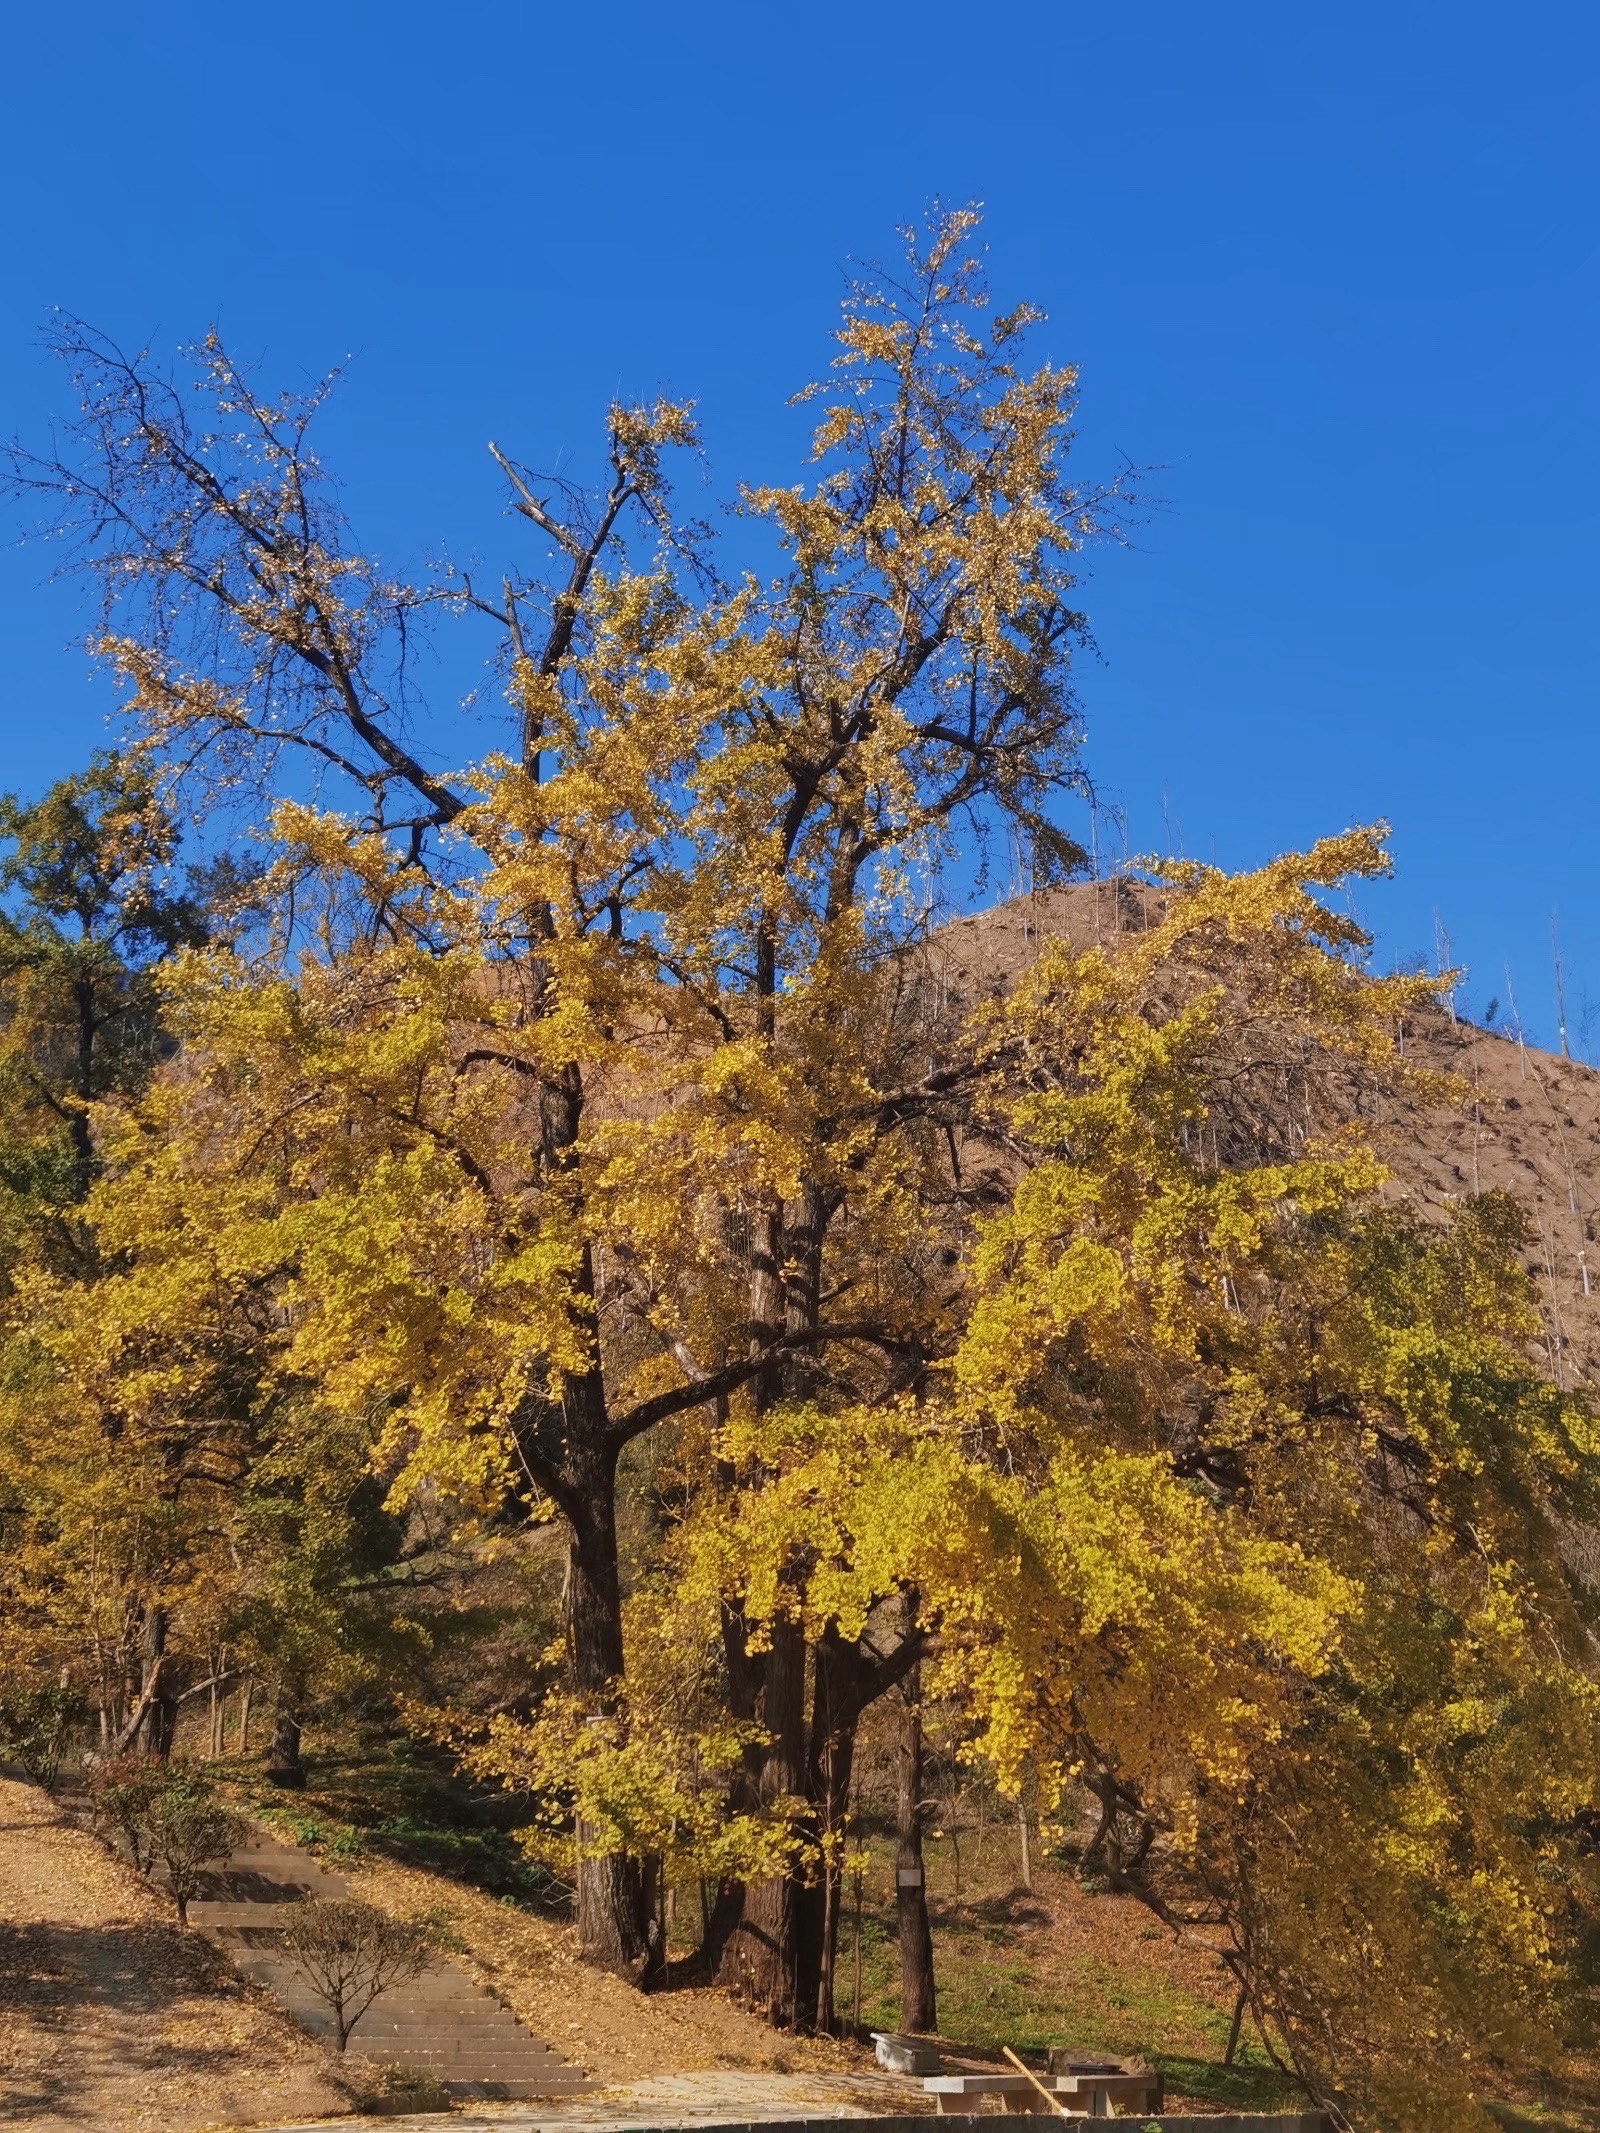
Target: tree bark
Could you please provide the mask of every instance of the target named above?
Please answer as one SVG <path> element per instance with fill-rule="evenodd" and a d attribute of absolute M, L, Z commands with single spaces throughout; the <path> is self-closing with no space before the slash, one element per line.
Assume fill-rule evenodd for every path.
<path fill-rule="evenodd" d="M 865 1661 L 860 1641 L 844 1639 L 832 1626 L 822 1633 L 815 1648 L 808 1784 L 825 1857 L 816 1877 L 801 1893 L 798 1957 L 798 2017 L 805 2024 L 830 2035 L 836 2028 L 835 1983 L 842 1874 L 840 1854 L 847 1822 L 855 1748 L 865 1685 Z"/>
<path fill-rule="evenodd" d="M 901 1970 L 901 2029 L 910 2034 L 928 2034 L 937 2032 L 934 1956 L 927 1906 L 922 1840 L 923 1770 L 924 1766 L 919 1667 L 909 1675 L 903 1689 L 903 1708 L 897 1756 L 896 1908 Z"/>
<path fill-rule="evenodd" d="M 738 1990 L 778 2026 L 794 2026 L 797 2016 L 799 1906 L 802 1892 L 799 1874 L 791 1872 L 753 1883 L 745 1889 L 740 1917 L 723 1950 L 720 1980 Z M 762 1758 L 758 1788 L 758 1803 L 774 1814 L 785 1810 L 804 1816 L 807 1777 L 804 1714 L 806 1655 L 804 1636 L 799 1624 L 781 1620 L 771 1624 L 771 1641 L 762 1665 L 757 1717 L 770 1739 Z"/>
<path fill-rule="evenodd" d="M 736 1722 L 752 1726 L 757 1716 L 764 1670 L 761 1656 L 749 1652 L 748 1625 L 740 1607 L 724 1600 L 721 1609 L 721 1626 L 729 1712 Z M 740 1881 L 724 1877 L 706 1911 L 701 1958 L 703 1973 L 738 1988 L 740 1981 L 737 1962 L 729 1955 L 730 1943 L 738 1928 L 744 1911 L 745 1887 Z M 730 1815 L 752 1814 L 758 1809 L 764 1757 L 759 1747 L 747 1743 L 732 1776 L 727 1807 Z M 722 1466 L 717 1472 L 718 1485 L 728 1491 L 735 1485 L 731 1471 Z"/>
<path fill-rule="evenodd" d="M 129 1727 L 131 1737 L 124 1744 L 139 1752 L 165 1759 L 170 1756 L 176 1731 L 177 1698 L 167 1651 L 168 1619 L 166 1608 L 154 1603 L 145 1610 L 141 1636 L 142 1677 L 136 1724 Z"/>
<path fill-rule="evenodd" d="M 718 1977 L 778 2025 L 793 2025 L 796 2019 L 797 1943 L 801 1889 L 798 1874 L 788 1872 L 744 1887 L 738 1918 L 723 1947 Z M 804 1636 L 797 1624 L 780 1620 L 770 1624 L 768 1649 L 755 1658 L 745 1649 L 739 1663 L 750 1666 L 757 1684 L 755 1717 L 768 1736 L 755 1779 L 756 1805 L 771 1811 L 804 1799 L 806 1784 L 804 1691 L 806 1663 Z M 757 1207 L 751 1216 L 749 1299 L 753 1343 L 766 1346 L 784 1324 L 784 1207 L 774 1194 Z M 757 943 L 758 1026 L 766 1039 L 772 1039 L 773 939 L 764 925 Z M 751 1381 L 751 1398 L 758 1414 L 767 1411 L 783 1396 L 784 1366 L 775 1359 Z"/>
<path fill-rule="evenodd" d="M 601 1720 L 613 1710 L 624 1663 L 621 1596 L 615 1521 L 615 1455 L 605 1439 L 603 1420 L 597 1428 L 572 1432 L 568 1460 L 581 1466 L 570 1504 L 568 1643 L 571 1680 L 589 1715 Z M 577 1911 L 580 1958 L 643 1985 L 652 1982 L 659 1967 L 659 1936 L 654 1929 L 653 1877 L 643 1863 L 621 1855 L 587 1856 L 582 1848 L 591 1833 L 578 1824 Z"/>
<path fill-rule="evenodd" d="M 616 1530 L 616 1463 L 620 1447 L 611 1430 L 598 1334 L 594 1264 L 590 1245 L 583 1243 L 574 1282 L 573 1318 L 593 1349 L 588 1367 L 563 1376 L 558 1439 L 540 1452 L 569 1530 L 568 1660 L 571 1684 L 591 1715 L 600 1719 L 613 1711 L 624 1668 L 621 1589 Z M 660 1954 L 655 1924 L 654 1877 L 646 1863 L 619 1855 L 585 1857 L 586 1830 L 578 1827 L 577 1918 L 580 1957 L 642 1985 L 654 1981 Z M 550 1176 L 569 1176 L 575 1191 L 574 1218 L 581 1216 L 582 1201 L 573 1172 L 584 1104 L 582 1073 L 571 1061 L 540 1091 L 540 1160 Z"/>
<path fill-rule="evenodd" d="M 1248 1985 L 1241 1984 L 1236 2000 L 1223 2061 L 1223 2065 L 1230 2068 L 1234 2065 L 1241 2036 L 1242 2024 L 1248 2001 Z"/>
<path fill-rule="evenodd" d="M 816 2021 L 824 1942 L 836 1936 L 836 1904 L 831 1930 L 823 1930 L 830 1892 L 794 1871 L 747 1888 L 737 1926 L 725 1942 L 720 1973 L 722 1981 L 742 1991 L 777 2025 L 798 2026 Z M 751 1222 L 749 1302 L 753 1334 L 764 1344 L 781 1334 L 813 1332 L 819 1319 L 823 1241 L 836 1204 L 818 1182 L 806 1180 L 791 1210 L 774 1195 L 756 1210 Z M 804 1635 L 794 1624 L 771 1624 L 771 1644 L 761 1668 L 760 1720 L 769 1737 L 758 1782 L 758 1799 L 770 1808 L 791 1799 L 802 1833 L 816 1834 L 820 1806 L 807 1753 L 805 1716 L 806 1654 Z M 772 1363 L 752 1382 L 752 1401 L 762 1413 L 784 1398 L 805 1395 L 814 1359 L 798 1353 Z M 771 931 L 763 926 L 757 943 L 758 1027 L 769 1042 L 774 1036 L 775 953 Z"/>
<path fill-rule="evenodd" d="M 301 1725 L 297 1716 L 286 1701 L 280 1699 L 274 1714 L 272 1738 L 264 1774 L 269 1782 L 284 1789 L 303 1790 L 306 1784 L 306 1774 L 302 1759 Z"/>

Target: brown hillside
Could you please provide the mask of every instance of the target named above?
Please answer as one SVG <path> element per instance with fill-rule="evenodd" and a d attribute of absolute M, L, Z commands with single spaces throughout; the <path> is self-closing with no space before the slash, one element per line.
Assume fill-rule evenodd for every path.
<path fill-rule="evenodd" d="M 1472 1093 L 1460 1109 L 1364 1090 L 1357 1099 L 1395 1176 L 1392 1190 L 1436 1218 L 1474 1192 L 1503 1191 L 1521 1204 L 1531 1227 L 1525 1262 L 1537 1285 L 1549 1328 L 1548 1365 L 1559 1382 L 1600 1384 L 1600 1251 L 1595 1248 L 1600 1205 L 1600 1072 L 1438 1013 L 1417 1016 L 1396 1039 L 1408 1058 L 1459 1078 Z M 928 945 L 929 968 L 953 1010 L 1000 991 L 1037 956 L 1043 939 L 1063 933 L 1077 945 L 1114 945 L 1120 933 L 1137 930 L 1156 905 L 1156 892 L 1103 881 L 1020 898 L 943 926 Z"/>

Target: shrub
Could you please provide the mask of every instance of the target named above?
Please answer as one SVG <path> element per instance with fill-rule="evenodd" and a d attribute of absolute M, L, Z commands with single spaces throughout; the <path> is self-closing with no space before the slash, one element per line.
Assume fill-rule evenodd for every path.
<path fill-rule="evenodd" d="M 147 1876 L 158 1861 L 165 1869 L 181 1924 L 187 1924 L 187 1911 L 204 1865 L 226 1857 L 241 1841 L 247 1824 L 217 1800 L 211 1781 L 202 1770 L 141 1754 L 104 1758 L 92 1772 L 88 1787 L 97 1812 L 111 1821 L 124 1837 L 135 1865 Z"/>
<path fill-rule="evenodd" d="M 242 1818 L 217 1802 L 207 1782 L 175 1774 L 152 1801 L 147 1822 L 147 1840 L 152 1857 L 164 1866 L 181 1925 L 187 1926 L 188 1905 L 196 1891 L 202 1869 L 209 1863 L 226 1858 L 241 1841 L 247 1828 Z"/>
<path fill-rule="evenodd" d="M 384 2064 L 377 2069 L 374 2083 L 357 2098 L 357 2109 L 376 2115 L 396 2115 L 413 2112 L 441 2112 L 450 2109 L 452 2100 L 446 2084 L 431 2069 L 403 2064 Z"/>
<path fill-rule="evenodd" d="M 88 1789 L 97 1815 L 106 1817 L 124 1837 L 136 1868 L 148 1875 L 152 1860 L 149 1844 L 149 1819 L 155 1801 L 172 1777 L 168 1766 L 152 1755 L 126 1754 L 102 1758 L 90 1774 Z"/>
<path fill-rule="evenodd" d="M 339 2052 L 345 2052 L 351 2031 L 379 1996 L 424 1972 L 432 1958 L 435 1940 L 425 1928 L 391 1919 L 376 1907 L 354 1899 L 311 1899 L 292 1907 L 282 1946 L 289 1965 L 332 2014 Z"/>
<path fill-rule="evenodd" d="M 48 1791 L 53 1790 L 73 1719 L 77 1712 L 77 1699 L 71 1689 L 51 1684 L 9 1689 L 0 1694 L 0 1758 L 20 1766 L 27 1777 Z"/>

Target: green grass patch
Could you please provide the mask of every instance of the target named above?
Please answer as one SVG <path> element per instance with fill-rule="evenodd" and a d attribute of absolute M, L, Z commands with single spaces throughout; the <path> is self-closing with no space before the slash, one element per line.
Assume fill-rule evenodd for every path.
<path fill-rule="evenodd" d="M 306 1789 L 288 1795 L 266 1783 L 255 1766 L 239 1766 L 228 1773 L 255 1813 L 299 1844 L 335 1862 L 373 1852 L 483 1889 L 489 1893 L 540 1909 L 566 1907 L 550 1880 L 517 1841 L 521 1810 L 516 1799 L 475 1787 L 460 1778 L 445 1757 L 404 1738 L 351 1745 L 339 1753 L 308 1756 Z"/>
<path fill-rule="evenodd" d="M 957 2045 L 997 2055 L 1003 2046 L 1039 2057 L 1051 2046 L 1070 2045 L 1090 2053 L 1142 2057 L 1161 2069 L 1171 2091 L 1242 2109 L 1294 2108 L 1302 2095 L 1253 2042 L 1244 2042 L 1233 2068 L 1223 2066 L 1230 2016 L 1139 1959 L 1137 1940 L 1124 1967 L 1084 1958 L 1065 1974 L 1049 1928 L 1025 1931 L 935 1907 L 933 1921 L 941 2035 Z M 862 2019 L 868 2028 L 895 2027 L 899 2010 L 898 1951 L 892 1919 L 885 1911 L 864 1910 L 862 1925 Z M 853 1999 L 853 1923 L 848 1913 L 843 1921 L 840 1974 L 840 2009 L 850 2013 Z"/>

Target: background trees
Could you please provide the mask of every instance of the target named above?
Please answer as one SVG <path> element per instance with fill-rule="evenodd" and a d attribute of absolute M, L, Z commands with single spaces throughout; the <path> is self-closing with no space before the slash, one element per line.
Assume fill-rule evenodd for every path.
<path fill-rule="evenodd" d="M 15 1253 L 47 1254 L 58 1264 L 73 1265 L 77 1246 L 71 1215 L 87 1189 L 95 1164 L 89 1106 L 106 1096 L 138 1094 L 155 1065 L 162 1044 L 156 974 L 162 959 L 202 938 L 207 916 L 202 895 L 173 892 L 168 879 L 177 846 L 177 828 L 150 769 L 128 756 L 105 755 L 28 806 L 11 797 L 0 800 L 0 1100 L 4 1121 L 4 1227 Z"/>
<path fill-rule="evenodd" d="M 5 1391 L 18 1422 L 0 1455 L 0 1494 L 13 1568 L 11 1620 L 42 1670 L 75 1644 L 86 1619 L 94 1625 L 105 1711 L 140 1693 L 141 1676 L 158 1691 L 143 1709 L 157 1723 L 165 1619 L 158 1594 L 159 1517 L 127 1521 L 128 1495 L 108 1479 L 104 1447 L 52 1427 L 42 1389 L 45 1363 L 33 1318 L 40 1287 L 64 1296 L 92 1294 L 104 1262 L 83 1206 L 99 1167 L 90 1107 L 107 1098 L 137 1099 L 166 1047 L 156 977 L 163 959 L 204 936 L 204 901 L 169 886 L 178 832 L 150 771 L 130 757 L 105 755 L 33 804 L 0 801 L 0 986 L 0 1277 L 13 1292 L 4 1362 Z M 89 1510 L 97 1498 L 110 1515 Z"/>

